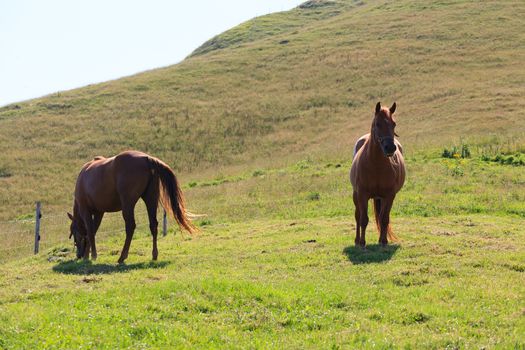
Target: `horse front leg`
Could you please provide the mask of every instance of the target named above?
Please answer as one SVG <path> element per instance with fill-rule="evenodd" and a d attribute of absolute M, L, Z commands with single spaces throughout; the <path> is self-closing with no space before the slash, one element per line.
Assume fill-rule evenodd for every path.
<path fill-rule="evenodd" d="M 355 207 L 355 217 L 356 229 L 355 244 L 357 247 L 360 243 L 360 213 L 359 209 L 358 196 L 356 191 L 354 191 L 353 194 L 353 200 Z"/>
<path fill-rule="evenodd" d="M 366 241 L 365 237 L 366 233 L 366 229 L 369 222 L 368 211 L 368 201 L 369 197 L 364 193 L 360 192 L 357 196 L 358 207 L 359 213 L 359 217 L 360 235 L 358 244 L 364 249 L 366 245 Z M 357 241 L 357 236 L 356 239 Z"/>
<path fill-rule="evenodd" d="M 98 213 L 98 212 L 93 215 L 93 221 L 94 223 L 93 230 L 95 236 L 100 226 L 102 219 L 104 215 L 104 213 Z"/>
<path fill-rule="evenodd" d="M 118 261 L 119 264 L 121 264 L 127 259 L 131 242 L 136 226 L 134 215 L 134 206 L 126 208 L 123 208 L 122 212 L 125 222 L 126 237 L 123 249 L 122 250 L 121 255 Z"/>
<path fill-rule="evenodd" d="M 87 261 L 89 259 L 90 249 L 91 251 L 91 256 L 93 260 L 96 260 L 97 256 L 96 246 L 95 241 L 95 234 L 94 230 L 95 224 L 92 215 L 89 213 L 83 213 L 82 218 L 86 231 L 86 238 L 87 240 L 83 258 Z"/>
<path fill-rule="evenodd" d="M 388 244 L 388 240 L 389 220 L 390 212 L 393 205 L 394 196 L 390 196 L 381 200 L 381 207 L 379 220 L 380 222 L 380 233 L 379 242 L 382 246 L 386 246 Z"/>

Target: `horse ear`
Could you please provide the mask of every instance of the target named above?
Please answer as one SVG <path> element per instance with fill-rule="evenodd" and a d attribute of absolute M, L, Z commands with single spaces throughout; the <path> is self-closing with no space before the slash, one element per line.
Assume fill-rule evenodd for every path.
<path fill-rule="evenodd" d="M 376 114 L 377 112 L 378 114 L 381 109 L 381 103 L 379 102 L 377 102 L 375 110 Z"/>
<path fill-rule="evenodd" d="M 396 102 L 394 102 L 392 106 L 390 108 L 390 113 L 393 114 L 395 112 L 396 108 Z"/>
<path fill-rule="evenodd" d="M 74 217 L 72 216 L 73 215 L 68 212 L 67 214 L 70 220 L 73 221 L 74 221 Z"/>

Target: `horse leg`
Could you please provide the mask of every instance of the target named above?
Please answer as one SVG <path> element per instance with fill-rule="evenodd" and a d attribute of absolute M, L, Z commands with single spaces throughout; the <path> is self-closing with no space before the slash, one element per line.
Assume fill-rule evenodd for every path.
<path fill-rule="evenodd" d="M 356 191 L 354 191 L 353 194 L 353 200 L 355 207 L 355 215 L 356 229 L 355 244 L 356 246 L 360 244 L 360 213 L 359 209 L 358 196 Z"/>
<path fill-rule="evenodd" d="M 93 215 L 94 224 L 93 231 L 95 236 L 100 226 L 102 219 L 104 215 L 103 211 L 102 213 L 100 213 L 98 212 Z"/>
<path fill-rule="evenodd" d="M 121 255 L 118 261 L 121 265 L 128 256 L 130 246 L 131 242 L 136 226 L 134 215 L 134 211 L 135 203 L 132 204 L 126 203 L 122 201 L 123 204 L 122 213 L 125 223 L 126 237 L 123 249 L 122 250 Z"/>
<path fill-rule="evenodd" d="M 97 232 L 100 226 L 102 218 L 104 214 L 105 213 L 98 213 L 98 212 L 94 214 L 93 215 L 92 223 L 91 236 L 88 232 L 88 237 L 91 237 L 91 244 L 90 242 L 91 247 L 91 251 L 92 259 L 95 260 L 97 259 L 97 253 L 95 241 L 96 232 Z"/>
<path fill-rule="evenodd" d="M 81 214 L 84 225 L 86 230 L 86 234 L 87 242 L 83 258 L 88 261 L 89 257 L 90 250 L 91 248 L 91 255 L 93 260 L 96 260 L 97 256 L 94 231 L 95 224 L 92 216 L 90 212 L 85 212 Z"/>
<path fill-rule="evenodd" d="M 380 233 L 379 242 L 382 246 L 386 246 L 388 244 L 387 233 L 388 233 L 389 219 L 390 212 L 392 207 L 394 198 L 392 197 L 388 197 L 381 200 L 381 208 L 379 216 L 380 224 Z"/>
<path fill-rule="evenodd" d="M 367 226 L 369 222 L 368 211 L 368 197 L 367 195 L 360 192 L 357 199 L 358 201 L 359 210 L 360 214 L 359 222 L 360 228 L 360 238 L 359 243 L 363 249 L 365 247 L 366 243 L 365 237 L 366 231 Z"/>
<path fill-rule="evenodd" d="M 157 213 L 159 194 L 158 184 L 152 181 L 148 187 L 145 194 L 142 197 L 146 205 L 149 221 L 153 244 L 152 255 L 152 260 L 156 261 L 158 257 L 157 240 L 158 228 Z"/>

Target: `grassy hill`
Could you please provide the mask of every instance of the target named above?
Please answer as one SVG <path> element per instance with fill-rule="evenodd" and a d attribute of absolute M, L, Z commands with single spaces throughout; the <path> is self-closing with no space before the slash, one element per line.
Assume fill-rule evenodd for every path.
<path fill-rule="evenodd" d="M 348 157 L 355 138 L 368 130 L 373 107 L 377 101 L 398 102 L 399 133 L 409 152 L 443 146 L 462 138 L 473 144 L 520 142 L 523 138 L 525 121 L 517 115 L 523 109 L 525 44 L 521 15 L 525 10 L 522 2 L 490 2 L 458 1 L 426 3 L 418 1 L 370 2 L 331 1 L 314 3 L 288 12 L 256 18 L 215 38 L 220 45 L 206 44 L 180 64 L 112 81 L 0 108 L 0 218 L 11 218 L 31 212 L 35 200 L 40 199 L 55 212 L 70 205 L 74 181 L 80 165 L 97 155 L 112 155 L 124 149 L 137 148 L 164 159 L 182 174 L 183 182 L 213 176 L 219 171 L 228 173 L 231 166 L 251 167 L 282 166 L 309 156 L 318 159 Z"/>
<path fill-rule="evenodd" d="M 518 115 L 525 106 L 525 56 L 525 4 L 521 1 L 313 1 L 287 12 L 255 18 L 208 41 L 180 64 L 0 108 L 0 221 L 0 348 L 113 348 L 118 347 L 291 348 L 522 348 L 525 330 L 524 239 L 525 196 L 524 183 L 525 120 Z M 168 235 L 159 241 L 160 262 L 150 262 L 151 242 L 143 216 L 126 265 L 115 265 L 124 239 L 120 214 L 107 215 L 98 236 L 99 259 L 96 263 L 74 262 L 64 211 L 70 209 L 75 178 L 82 164 L 96 155 L 112 155 L 129 148 L 141 149 L 167 161 L 180 175 L 191 211 L 209 215 L 197 222 L 203 231 L 194 237 Z M 369 228 L 367 252 L 353 248 L 354 221 L 348 172 L 354 140 L 369 130 L 375 102 L 398 102 L 398 131 L 406 152 L 408 178 L 393 207 L 393 227 L 402 240 L 386 249 L 377 247 L 375 227 Z M 12 236 L 13 219 L 30 217 L 35 200 L 43 200 L 43 254 L 33 258 L 13 259 L 26 253 L 18 248 L 31 240 L 32 223 L 24 223 L 28 235 Z M 441 158 L 442 149 L 469 144 L 472 158 Z"/>

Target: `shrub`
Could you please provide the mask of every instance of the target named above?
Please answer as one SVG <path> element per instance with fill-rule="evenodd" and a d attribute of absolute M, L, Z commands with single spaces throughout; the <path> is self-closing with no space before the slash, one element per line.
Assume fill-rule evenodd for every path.
<path fill-rule="evenodd" d="M 12 175 L 12 174 L 7 168 L 1 167 L 0 168 L 0 178 L 4 178 L 11 177 Z"/>
<path fill-rule="evenodd" d="M 320 200 L 320 196 L 319 192 L 311 192 L 306 196 L 307 200 L 314 201 Z"/>
<path fill-rule="evenodd" d="M 456 159 L 463 158 L 463 159 L 472 157 L 471 156 L 470 147 L 466 144 L 462 144 L 460 148 L 456 146 L 452 146 L 450 149 L 446 148 L 443 151 L 441 156 L 444 158 L 451 158 Z"/>
<path fill-rule="evenodd" d="M 521 166 L 525 166 L 525 153 L 518 152 L 513 154 L 507 154 L 501 153 L 491 157 L 490 155 L 484 154 L 480 157 L 482 161 L 498 163 L 504 165 Z"/>

